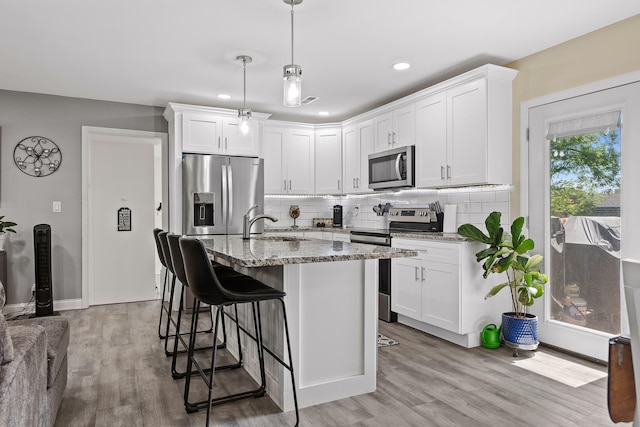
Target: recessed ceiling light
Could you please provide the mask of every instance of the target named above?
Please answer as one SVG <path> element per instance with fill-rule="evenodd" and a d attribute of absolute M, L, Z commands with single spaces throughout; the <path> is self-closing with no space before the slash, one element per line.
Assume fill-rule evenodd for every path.
<path fill-rule="evenodd" d="M 216 96 L 220 99 L 230 99 L 231 97 L 230 95 L 226 94 L 219 94 Z"/>
<path fill-rule="evenodd" d="M 393 65 L 393 68 L 396 70 L 405 70 L 409 68 L 410 68 L 410 64 L 405 62 L 401 62 Z"/>
<path fill-rule="evenodd" d="M 320 111 L 318 114 L 321 116 L 328 116 L 329 114 L 329 112 L 325 111 Z"/>

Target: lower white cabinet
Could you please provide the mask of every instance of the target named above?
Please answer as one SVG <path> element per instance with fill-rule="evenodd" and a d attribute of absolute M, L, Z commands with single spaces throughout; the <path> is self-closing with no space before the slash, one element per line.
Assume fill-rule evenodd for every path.
<path fill-rule="evenodd" d="M 392 311 L 398 313 L 400 322 L 463 346 L 474 347 L 479 345 L 479 332 L 489 323 L 499 324 L 502 312 L 508 311 L 510 306 L 507 292 L 503 292 L 488 300 L 483 299 L 491 287 L 501 282 L 497 276 L 483 279 L 481 266 L 477 262 L 474 254 L 482 248 L 480 244 L 469 242 L 448 242 L 420 239 L 394 238 L 392 240 L 392 247 L 411 249 L 418 251 L 418 256 L 413 258 L 392 258 L 392 282 L 391 289 Z"/>
<path fill-rule="evenodd" d="M 392 259 L 392 311 L 423 321 L 456 333 L 460 332 L 459 292 L 460 284 L 460 243 L 445 243 L 421 240 L 393 239 L 394 247 L 418 250 L 418 257 Z"/>

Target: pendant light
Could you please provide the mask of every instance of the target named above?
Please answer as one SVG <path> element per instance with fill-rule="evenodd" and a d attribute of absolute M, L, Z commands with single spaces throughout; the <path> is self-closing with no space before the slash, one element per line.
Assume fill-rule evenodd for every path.
<path fill-rule="evenodd" d="M 284 106 L 291 107 L 297 107 L 301 105 L 301 94 L 302 72 L 301 66 L 294 64 L 294 6 L 300 4 L 304 0 L 282 0 L 287 4 L 291 5 L 291 63 L 283 67 L 284 89 Z"/>
<path fill-rule="evenodd" d="M 247 136 L 250 132 L 250 127 L 249 122 L 251 119 L 251 110 L 246 108 L 246 64 L 252 62 L 252 57 L 245 55 L 241 55 L 236 58 L 238 61 L 242 61 L 243 67 L 243 80 L 244 84 L 243 89 L 243 108 L 238 109 L 239 125 L 239 130 L 242 136 Z"/>

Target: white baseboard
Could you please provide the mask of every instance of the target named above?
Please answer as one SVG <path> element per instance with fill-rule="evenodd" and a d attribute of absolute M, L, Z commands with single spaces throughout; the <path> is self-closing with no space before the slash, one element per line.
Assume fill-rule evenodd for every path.
<path fill-rule="evenodd" d="M 65 300 L 60 300 L 54 301 L 53 306 L 55 311 L 81 309 L 82 307 L 82 299 L 69 299 Z M 34 303 L 21 303 L 19 304 L 12 304 L 6 305 L 2 311 L 4 315 L 8 315 L 22 311 L 27 307 L 30 311 L 34 311 Z"/>

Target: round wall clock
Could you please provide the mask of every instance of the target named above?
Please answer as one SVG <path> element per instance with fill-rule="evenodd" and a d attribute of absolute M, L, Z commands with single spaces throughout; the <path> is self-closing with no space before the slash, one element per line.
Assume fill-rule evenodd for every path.
<path fill-rule="evenodd" d="M 47 138 L 38 136 L 32 136 L 22 139 L 16 146 L 14 150 L 14 161 L 17 167 L 23 172 L 28 175 L 38 177 L 43 177 L 54 173 L 60 166 L 62 158 L 61 152 L 58 146 L 51 140 Z"/>

